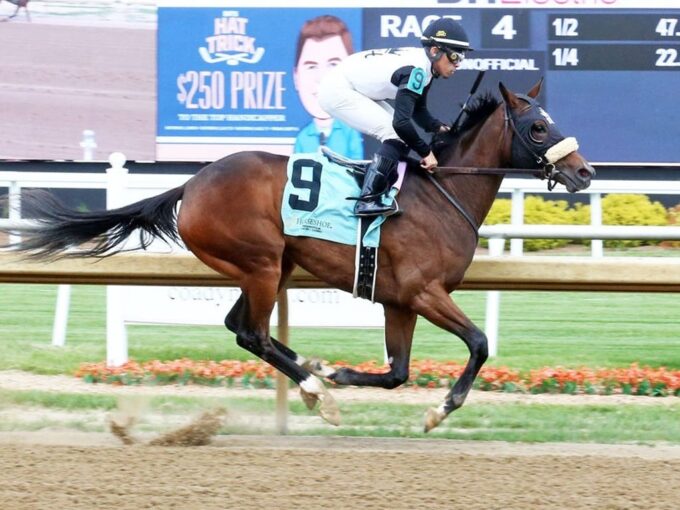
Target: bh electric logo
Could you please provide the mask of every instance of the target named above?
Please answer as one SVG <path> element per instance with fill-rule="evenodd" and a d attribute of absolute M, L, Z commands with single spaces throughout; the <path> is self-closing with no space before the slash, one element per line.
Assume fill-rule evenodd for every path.
<path fill-rule="evenodd" d="M 199 47 L 199 53 L 205 62 L 212 64 L 224 62 L 228 65 L 234 66 L 242 63 L 253 64 L 260 61 L 265 52 L 264 48 L 256 46 L 255 38 L 247 35 L 248 18 L 240 17 L 238 11 L 223 11 L 221 17 L 213 19 L 213 34 L 205 38 L 206 46 Z"/>

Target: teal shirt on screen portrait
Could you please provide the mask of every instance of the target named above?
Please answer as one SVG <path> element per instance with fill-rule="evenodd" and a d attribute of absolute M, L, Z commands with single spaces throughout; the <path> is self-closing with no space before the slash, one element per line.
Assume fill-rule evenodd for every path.
<path fill-rule="evenodd" d="M 364 159 L 363 145 L 363 141 L 360 133 L 337 120 L 333 120 L 331 131 L 328 137 L 325 137 L 324 145 L 336 152 L 350 159 Z M 294 153 L 303 153 L 316 152 L 320 144 L 320 132 L 313 121 L 299 132 L 294 147 Z"/>

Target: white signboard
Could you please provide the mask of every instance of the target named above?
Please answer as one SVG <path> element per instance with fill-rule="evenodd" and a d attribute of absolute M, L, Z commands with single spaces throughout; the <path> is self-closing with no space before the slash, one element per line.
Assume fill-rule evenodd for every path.
<path fill-rule="evenodd" d="M 223 287 L 163 287 L 133 286 L 127 288 L 127 295 L 124 306 L 124 322 L 133 323 L 185 324 L 206 325 L 223 325 L 225 316 L 241 294 L 240 289 Z M 384 327 L 384 317 L 382 305 L 372 303 L 362 299 L 355 299 L 349 293 L 333 289 L 292 289 L 288 291 L 289 311 L 289 325 L 295 327 Z M 277 326 L 277 311 L 275 307 L 272 317 L 271 326 Z"/>

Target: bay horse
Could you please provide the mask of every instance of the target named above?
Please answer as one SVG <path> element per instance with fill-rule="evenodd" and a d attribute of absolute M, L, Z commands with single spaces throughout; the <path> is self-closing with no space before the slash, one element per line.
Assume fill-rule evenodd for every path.
<path fill-rule="evenodd" d="M 443 167 L 433 175 L 412 166 L 408 169 L 399 199 L 404 212 L 383 224 L 374 299 L 384 306 L 386 346 L 389 368 L 385 373 L 364 373 L 348 368 L 334 369 L 317 361 L 311 362 L 270 336 L 270 317 L 278 294 L 297 264 L 336 289 L 352 291 L 354 276 L 354 247 L 313 238 L 284 236 L 281 209 L 288 157 L 255 151 L 236 153 L 207 165 L 183 185 L 137 203 L 102 212 L 80 212 L 68 209 L 47 195 L 23 199 L 23 206 L 33 211 L 39 225 L 21 232 L 25 238 L 13 248 L 37 258 L 107 256 L 122 249 L 122 243 L 139 228 L 143 249 L 155 237 L 170 241 L 181 241 L 206 265 L 238 282 L 242 294 L 225 319 L 226 327 L 236 335 L 237 344 L 274 366 L 299 385 L 302 398 L 310 409 L 320 402 L 319 414 L 330 423 L 339 424 L 339 408 L 321 380 L 322 376 L 338 384 L 395 388 L 408 380 L 412 340 L 418 315 L 463 340 L 469 351 L 469 361 L 442 404 L 425 412 L 425 431 L 430 430 L 463 404 L 488 353 L 486 336 L 450 298 L 472 261 L 478 241 L 477 231 L 491 207 L 505 173 L 528 166 L 554 182 L 561 182 L 571 192 L 587 188 L 595 171 L 579 152 L 575 139 L 561 137 L 553 121 L 535 100 L 542 86 L 540 81 L 526 95 L 516 94 L 499 84 L 502 101 L 488 93 L 477 99 L 468 112 L 466 120 L 447 133 L 435 135 L 432 146 L 441 164 L 481 170 L 479 175 L 456 174 Z M 86 242 L 93 242 L 80 251 L 65 251 Z"/>

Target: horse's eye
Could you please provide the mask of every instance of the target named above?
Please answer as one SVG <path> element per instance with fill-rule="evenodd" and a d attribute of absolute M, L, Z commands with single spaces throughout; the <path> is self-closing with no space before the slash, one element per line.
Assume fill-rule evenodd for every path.
<path fill-rule="evenodd" d="M 531 127 L 530 133 L 530 137 L 534 142 L 539 143 L 544 142 L 548 134 L 548 129 L 544 122 L 540 121 L 535 121 Z"/>

